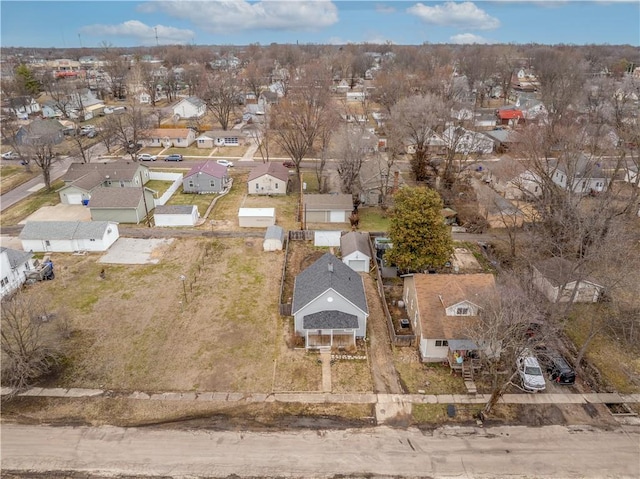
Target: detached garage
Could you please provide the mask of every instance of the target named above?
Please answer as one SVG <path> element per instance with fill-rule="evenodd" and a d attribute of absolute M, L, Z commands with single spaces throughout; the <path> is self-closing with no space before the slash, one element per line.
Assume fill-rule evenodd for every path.
<path fill-rule="evenodd" d="M 371 249 L 369 241 L 369 237 L 367 233 L 357 232 L 349 232 L 341 237 L 340 241 L 340 245 L 343 263 L 350 267 L 353 270 L 359 272 L 369 272 L 370 268 L 371 254 Z"/>
<path fill-rule="evenodd" d="M 240 208 L 238 213 L 239 227 L 249 227 L 266 228 L 275 225 L 276 219 L 275 208 Z"/>
<path fill-rule="evenodd" d="M 353 202 L 352 195 L 348 194 L 309 194 L 304 196 L 304 207 L 305 223 L 347 223 L 353 210 Z"/>
<path fill-rule="evenodd" d="M 200 216 L 196 205 L 158 205 L 154 211 L 154 220 L 155 226 L 160 227 L 195 226 Z"/>
<path fill-rule="evenodd" d="M 24 251 L 43 252 L 101 251 L 105 251 L 119 238 L 118 223 L 106 221 L 92 221 L 88 222 L 72 221 L 28 221 L 19 235 Z"/>

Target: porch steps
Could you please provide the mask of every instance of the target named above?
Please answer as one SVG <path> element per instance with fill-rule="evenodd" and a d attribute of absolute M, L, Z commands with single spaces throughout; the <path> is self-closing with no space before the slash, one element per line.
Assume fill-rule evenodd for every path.
<path fill-rule="evenodd" d="M 477 389 L 473 379 L 473 369 L 470 364 L 463 363 L 462 368 L 462 375 L 464 382 L 466 388 L 469 394 L 477 394 Z"/>

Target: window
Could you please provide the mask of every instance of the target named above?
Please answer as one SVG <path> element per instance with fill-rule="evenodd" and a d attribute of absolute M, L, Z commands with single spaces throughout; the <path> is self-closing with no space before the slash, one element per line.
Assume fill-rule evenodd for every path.
<path fill-rule="evenodd" d="M 210 180 L 210 187 L 215 187 L 215 180 Z"/>
<path fill-rule="evenodd" d="M 97 239 L 92 238 L 88 241 L 93 242 L 97 241 L 95 240 Z"/>
<path fill-rule="evenodd" d="M 469 315 L 469 308 L 467 307 L 459 307 L 457 308 L 456 309 L 456 315 L 459 316 Z"/>
<path fill-rule="evenodd" d="M 278 189 L 278 183 L 275 183 L 275 189 Z"/>
<path fill-rule="evenodd" d="M 438 347 L 448 347 L 448 341 L 446 340 L 436 340 L 435 342 L 435 346 Z"/>
<path fill-rule="evenodd" d="M 259 189 L 259 185 L 256 181 L 255 187 L 256 185 L 256 191 L 260 190 Z"/>
<path fill-rule="evenodd" d="M 0 286 L 4 287 L 4 286 L 8 285 L 9 281 L 8 282 L 8 277 L 4 277 L 1 281 L 0 279 Z"/>
<path fill-rule="evenodd" d="M 192 188 L 194 187 L 194 185 L 193 181 L 189 181 L 188 186 Z"/>

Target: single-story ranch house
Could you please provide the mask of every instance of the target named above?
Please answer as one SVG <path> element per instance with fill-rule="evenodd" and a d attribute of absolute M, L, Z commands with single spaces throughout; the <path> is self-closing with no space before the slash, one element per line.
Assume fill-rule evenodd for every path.
<path fill-rule="evenodd" d="M 89 222 L 75 221 L 27 221 L 19 236 L 22 242 L 23 250 L 37 252 L 63 252 L 86 251 L 105 251 L 120 237 L 117 223 L 106 221 L 93 221 Z"/>
<path fill-rule="evenodd" d="M 160 147 L 164 148 L 177 147 L 187 148 L 196 140 L 196 134 L 194 130 L 189 128 L 179 128 L 171 129 L 161 128 L 159 129 L 148 130 L 146 133 L 146 138 L 141 142 L 147 147 Z"/>

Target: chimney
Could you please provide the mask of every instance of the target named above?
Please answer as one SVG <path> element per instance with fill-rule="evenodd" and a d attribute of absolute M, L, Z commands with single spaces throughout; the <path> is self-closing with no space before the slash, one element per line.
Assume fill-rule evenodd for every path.
<path fill-rule="evenodd" d="M 333 271 L 333 265 L 330 261 L 328 264 L 328 270 L 331 274 Z"/>

